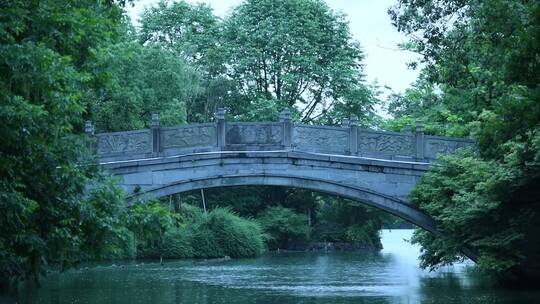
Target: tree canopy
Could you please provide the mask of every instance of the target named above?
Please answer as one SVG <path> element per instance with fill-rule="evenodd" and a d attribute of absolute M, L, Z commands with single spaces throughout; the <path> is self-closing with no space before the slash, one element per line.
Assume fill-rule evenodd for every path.
<path fill-rule="evenodd" d="M 49 1 L 10 1 L 1 3 L 0 32 L 0 112 L 2 144 L 0 148 L 0 224 L 2 231 L 0 238 L 0 285 L 22 278 L 35 279 L 44 271 L 44 265 L 56 262 L 63 266 L 68 265 L 78 258 L 84 250 L 87 236 L 81 227 L 82 201 L 89 199 L 83 195 L 86 183 L 92 171 L 77 166 L 81 149 L 80 140 L 73 134 L 82 127 L 82 119 L 89 90 L 88 83 L 93 75 L 83 68 L 91 56 L 92 48 L 109 43 L 118 35 L 116 26 L 121 17 L 121 8 L 115 4 L 103 2 L 73 1 L 69 3 Z"/>
<path fill-rule="evenodd" d="M 374 116 L 373 106 L 377 101 L 375 88 L 367 84 L 364 79 L 362 62 L 364 56 L 358 42 L 353 39 L 343 14 L 333 12 L 324 2 L 318 0 L 268 1 L 249 1 L 242 3 L 222 20 L 214 16 L 210 8 L 203 4 L 193 5 L 183 1 L 168 4 L 163 2 L 146 10 L 141 17 L 140 41 L 145 44 L 150 42 L 157 43 L 174 51 L 188 62 L 193 63 L 204 79 L 205 92 L 188 100 L 188 120 L 198 121 L 209 118 L 218 106 L 227 106 L 233 118 L 245 120 L 262 120 L 273 119 L 285 107 L 291 108 L 294 117 L 302 122 L 334 124 L 351 115 L 359 116 L 362 123 L 369 124 Z"/>
<path fill-rule="evenodd" d="M 206 257 L 222 255 L 253 256 L 262 250 L 262 231 L 254 221 L 241 219 L 228 210 L 218 209 L 209 217 L 189 218 L 190 211 L 185 208 L 174 211 L 156 203 L 125 210 L 123 194 L 111 179 L 101 174 L 91 155 L 92 140 L 83 134 L 84 120 L 91 120 L 99 133 L 148 127 L 152 113 L 158 112 L 164 126 L 193 122 L 209 121 L 218 106 L 228 106 L 233 119 L 251 120 L 274 119 L 284 107 L 292 107 L 296 119 L 311 123 L 336 123 L 354 113 L 369 123 L 376 98 L 373 88 L 365 83 L 362 73 L 363 54 L 357 42 L 352 39 L 343 15 L 334 13 L 320 0 L 276 1 L 246 1 L 224 19 L 217 18 L 207 5 L 162 2 L 146 10 L 141 17 L 141 28 L 135 28 L 124 14 L 122 6 L 132 1 L 2 1 L 0 9 L 0 117 L 2 121 L 0 155 L 0 225 L 0 287 L 26 280 L 36 280 L 51 266 L 63 269 L 80 261 L 97 259 L 163 255 L 171 257 Z M 298 209 L 285 211 L 294 218 L 309 222 L 296 222 L 305 233 L 316 216 L 317 203 L 311 194 L 277 189 L 259 189 L 239 202 L 234 196 L 243 189 L 221 193 L 217 200 L 233 207 L 245 216 L 256 216 L 267 207 L 263 203 L 267 196 L 273 196 L 274 206 L 298 203 Z M 211 240 L 218 242 L 218 246 L 207 246 Z M 377 235 L 375 227 L 367 232 Z"/>
<path fill-rule="evenodd" d="M 396 27 L 410 36 L 412 40 L 403 47 L 421 53 L 422 79 L 403 95 L 395 95 L 390 105 L 398 122 L 393 123 L 396 127 L 400 125 L 399 120 L 424 119 L 431 133 L 470 136 L 476 140 L 478 148 L 476 152 L 447 157 L 426 176 L 412 194 L 412 200 L 429 214 L 435 217 L 448 238 L 438 239 L 423 232 L 417 232 L 415 240 L 423 246 L 422 264 L 432 268 L 454 261 L 463 246 L 472 246 L 480 253 L 479 267 L 507 278 L 512 275 L 523 274 L 538 276 L 540 269 L 537 257 L 540 252 L 538 232 L 540 185 L 538 142 L 540 127 L 539 53 L 540 49 L 540 4 L 533 1 L 490 0 L 486 1 L 408 1 L 402 0 L 389 11 Z"/>
<path fill-rule="evenodd" d="M 271 248 L 306 240 L 363 241 L 379 248 L 378 233 L 384 219 L 381 215 L 354 202 L 300 190 L 266 187 L 208 190 L 209 215 L 186 204 L 199 199 L 191 193 L 179 200 L 185 205 L 174 209 L 157 202 L 125 210 L 123 194 L 111 179 L 101 174 L 87 148 L 93 145 L 83 133 L 84 120 L 92 120 L 100 132 L 148 128 L 152 113 L 159 112 L 164 126 L 209 121 L 218 107 L 228 107 L 233 120 L 271 120 L 284 108 L 290 108 L 296 122 L 334 125 L 355 114 L 365 127 L 376 123 L 377 86 L 365 82 L 362 48 L 352 36 L 344 14 L 333 11 L 322 0 L 245 0 L 223 18 L 216 17 L 208 5 L 164 1 L 143 11 L 140 28 L 135 28 L 123 13 L 122 6 L 131 1 L 5 1 L 0 4 L 0 119 L 2 123 L 0 153 L 0 286 L 26 279 L 37 280 L 47 266 L 67 267 L 79 261 L 112 257 L 185 257 L 252 256 L 262 252 L 264 239 Z M 410 65 L 421 69 L 421 76 L 406 92 L 389 96 L 387 108 L 392 117 L 380 127 L 400 130 L 407 124 L 422 120 L 429 134 L 473 137 L 478 148 L 441 158 L 411 194 L 411 201 L 436 220 L 444 238 L 417 231 L 413 241 L 422 245 L 422 266 L 433 268 L 459 260 L 461 248 L 470 247 L 479 254 L 478 267 L 502 277 L 537 278 L 540 273 L 539 206 L 540 188 L 540 2 L 521 0 L 456 0 L 438 1 L 400 0 L 388 11 L 396 28 L 411 37 L 402 47 L 421 54 L 421 60 Z"/>
<path fill-rule="evenodd" d="M 336 119 L 335 115 L 349 107 L 355 112 L 339 114 L 355 114 L 366 118 L 373 109 L 373 93 L 364 82 L 362 68 L 363 53 L 358 42 L 353 40 L 346 20 L 343 14 L 335 13 L 323 1 L 303 0 L 279 1 L 246 1 L 234 10 L 224 21 L 223 45 L 226 50 L 228 73 L 242 96 L 250 100 L 265 99 L 276 103 L 278 108 L 289 107 L 295 109 L 302 122 L 324 121 L 331 124 Z"/>

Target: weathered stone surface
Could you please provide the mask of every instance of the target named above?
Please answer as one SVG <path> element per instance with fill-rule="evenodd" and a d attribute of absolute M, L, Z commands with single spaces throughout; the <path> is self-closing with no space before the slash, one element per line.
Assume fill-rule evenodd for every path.
<path fill-rule="evenodd" d="M 327 152 L 333 152 L 341 154 L 345 154 L 348 149 L 349 131 L 348 129 L 333 127 L 301 125 L 295 125 L 293 131 L 293 144 L 296 150 Z"/>
<path fill-rule="evenodd" d="M 169 156 L 184 153 L 189 153 L 215 151 L 259 151 L 284 149 L 335 155 L 357 155 L 380 159 L 429 161 L 435 159 L 437 155 L 451 153 L 460 148 L 473 145 L 472 140 L 422 135 L 423 133 L 402 133 L 357 129 L 353 126 L 348 128 L 304 125 L 293 125 L 289 122 L 269 123 L 230 123 L 220 120 L 218 124 L 212 123 L 191 125 L 171 128 L 157 128 L 159 136 L 152 141 L 152 133 L 148 130 L 97 134 L 97 153 L 109 161 L 134 159 L 139 158 L 149 152 L 154 152 L 152 156 Z M 218 130 L 220 126 L 223 130 L 220 138 Z"/>
<path fill-rule="evenodd" d="M 151 152 L 152 147 L 151 144 L 151 135 L 149 130 L 139 130 L 141 131 L 120 132 L 100 134 L 96 135 L 97 139 L 97 154 L 128 153 L 142 153 Z"/>
<path fill-rule="evenodd" d="M 434 136 L 425 136 L 425 158 L 433 159 L 440 155 L 450 154 L 461 148 L 470 147 L 472 146 L 472 142 L 470 141 L 459 139 L 451 139 L 442 137 Z"/>
<path fill-rule="evenodd" d="M 207 124 L 203 125 L 192 125 L 184 127 L 166 128 L 161 129 L 161 143 L 163 148 L 188 148 L 202 146 L 200 147 L 209 146 L 213 146 L 217 145 L 216 136 L 216 127 L 212 124 Z"/>
<path fill-rule="evenodd" d="M 227 125 L 226 138 L 226 143 L 229 145 L 240 145 L 238 144 L 251 145 L 257 144 L 262 145 L 280 145 L 282 140 L 282 127 L 280 123 L 230 123 Z"/>
<path fill-rule="evenodd" d="M 358 136 L 358 151 L 360 154 L 365 153 L 375 153 L 405 156 L 414 156 L 414 137 L 409 134 L 399 134 L 388 132 L 381 132 L 361 130 Z"/>

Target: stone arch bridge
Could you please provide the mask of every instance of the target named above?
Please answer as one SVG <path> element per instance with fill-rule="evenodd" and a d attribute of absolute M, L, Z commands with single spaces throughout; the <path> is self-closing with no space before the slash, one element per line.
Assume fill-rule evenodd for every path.
<path fill-rule="evenodd" d="M 453 152 L 457 149 L 473 145 L 472 140 L 425 135 L 422 126 L 418 124 L 413 132 L 410 128 L 403 133 L 370 130 L 358 128 L 355 117 L 337 127 L 305 125 L 292 123 L 286 110 L 281 114 L 279 122 L 229 122 L 225 120 L 225 111 L 221 109 L 216 113 L 215 122 L 174 127 L 160 127 L 157 115 L 153 115 L 151 129 L 122 132 L 94 134 L 92 124 L 87 122 L 86 131 L 95 137 L 95 147 L 101 164 L 114 175 L 121 177 L 121 184 L 128 196 L 128 205 L 142 197 L 160 197 L 176 193 L 206 188 L 245 185 L 268 185 L 300 188 L 342 196 L 384 210 L 431 232 L 438 233 L 434 221 L 407 201 L 407 196 L 438 155 Z M 466 249 L 465 254 L 475 261 L 476 255 L 471 251 Z"/>

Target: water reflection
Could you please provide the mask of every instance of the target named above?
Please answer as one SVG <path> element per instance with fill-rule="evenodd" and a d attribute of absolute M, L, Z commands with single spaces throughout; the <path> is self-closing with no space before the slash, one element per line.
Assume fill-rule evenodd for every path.
<path fill-rule="evenodd" d="M 63 274 L 51 276 L 40 290 L 23 289 L 17 300 L 21 303 L 233 303 L 371 303 L 534 303 L 540 296 L 538 292 L 524 292 L 502 291 L 477 284 L 473 275 L 467 272 L 467 262 L 432 273 L 419 269 L 417 260 L 419 249 L 403 240 L 410 238 L 412 231 L 395 230 L 382 232 L 384 250 L 379 253 L 339 253 L 324 254 L 307 253 L 271 254 L 255 259 L 243 259 L 220 262 L 206 261 L 181 261 L 167 262 L 162 266 L 156 263 L 111 265 L 104 264 L 87 269 L 73 270 Z"/>

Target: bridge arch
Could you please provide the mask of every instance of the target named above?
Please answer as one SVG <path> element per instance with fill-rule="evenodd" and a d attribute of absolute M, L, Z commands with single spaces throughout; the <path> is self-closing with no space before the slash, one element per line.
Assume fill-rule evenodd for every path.
<path fill-rule="evenodd" d="M 222 175 L 208 176 L 204 178 L 186 180 L 182 180 L 158 187 L 156 187 L 144 192 L 136 193 L 127 196 L 127 204 L 131 205 L 140 200 L 145 200 L 149 198 L 159 198 L 174 194 L 190 191 L 210 188 L 244 186 L 279 186 L 309 190 L 338 196 L 356 201 L 361 203 L 390 213 L 436 235 L 440 235 L 435 223 L 432 218 L 425 214 L 414 206 L 402 200 L 371 190 L 360 187 L 345 185 L 326 180 L 311 178 L 296 177 L 285 175 L 276 174 L 272 175 L 264 174 L 246 174 L 242 175 Z M 462 253 L 475 262 L 478 258 L 478 254 L 469 248 L 463 248 Z"/>
<path fill-rule="evenodd" d="M 425 135 L 422 126 L 418 123 L 414 131 L 390 132 L 358 128 L 355 117 L 342 126 L 315 126 L 292 123 L 286 110 L 280 117 L 280 122 L 228 122 L 225 118 L 225 112 L 222 108 L 216 115 L 215 122 L 163 128 L 159 126 L 159 115 L 153 115 L 151 129 L 95 134 L 91 123 L 87 122 L 87 132 L 95 139 L 94 148 L 102 166 L 114 175 L 121 177 L 121 183 L 131 203 L 142 196 L 161 197 L 170 194 L 205 188 L 247 185 L 264 185 L 292 187 L 327 193 L 355 200 L 393 214 L 435 234 L 440 234 L 433 220 L 407 201 L 407 196 L 438 155 L 451 153 L 458 149 L 473 146 L 474 142 L 464 139 Z M 473 251 L 465 249 L 464 253 L 474 261 L 477 257 Z"/>
<path fill-rule="evenodd" d="M 428 216 L 412 205 L 395 197 L 390 196 L 368 189 L 356 186 L 341 184 L 333 181 L 315 178 L 311 178 L 292 176 L 284 174 L 236 174 L 232 175 L 215 175 L 197 179 L 181 180 L 165 185 L 153 188 L 143 192 L 130 195 L 127 198 L 128 206 L 139 200 L 143 199 L 164 197 L 169 195 L 202 189 L 222 187 L 245 186 L 279 186 L 309 190 L 333 195 L 357 201 L 366 205 L 380 209 L 399 217 L 421 228 L 433 233 L 437 233 L 435 222 Z"/>
<path fill-rule="evenodd" d="M 369 159 L 286 151 L 259 151 L 245 152 L 223 151 L 175 156 L 102 163 L 113 174 L 122 177 L 122 185 L 128 194 L 127 201 L 131 204 L 141 198 L 157 198 L 177 193 L 206 188 L 253 185 L 280 186 L 305 189 L 348 198 L 385 211 L 404 219 L 427 231 L 440 235 L 434 220 L 406 200 L 407 195 L 420 177 L 427 169 L 427 165 L 419 163 L 408 163 Z M 471 249 L 464 249 L 463 253 L 474 261 L 479 257 Z M 139 187 L 141 192 L 133 191 Z"/>

